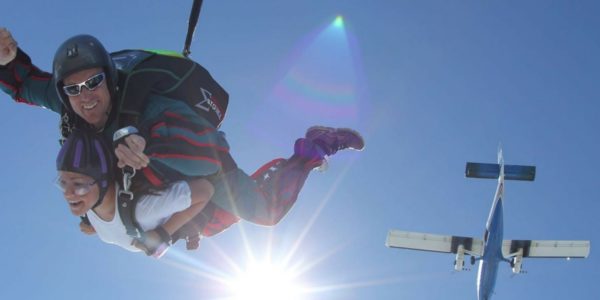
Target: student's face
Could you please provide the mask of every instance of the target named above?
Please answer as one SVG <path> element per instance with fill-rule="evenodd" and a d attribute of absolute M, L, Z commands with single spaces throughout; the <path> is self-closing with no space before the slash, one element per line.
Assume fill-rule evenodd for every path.
<path fill-rule="evenodd" d="M 110 95 L 107 84 L 106 77 L 101 84 L 92 91 L 85 87 L 81 87 L 81 93 L 76 96 L 68 96 L 70 104 L 76 114 L 98 129 L 103 128 L 107 121 L 109 112 L 111 107 Z M 80 71 L 67 76 L 63 81 L 64 86 L 82 83 L 94 76 L 104 71 L 102 68 L 93 68 Z"/>
<path fill-rule="evenodd" d="M 72 213 L 77 216 L 82 216 L 95 205 L 99 197 L 99 186 L 91 177 L 82 174 L 66 171 L 59 171 L 59 176 L 56 182 L 63 191 L 63 195 L 69 206 Z"/>

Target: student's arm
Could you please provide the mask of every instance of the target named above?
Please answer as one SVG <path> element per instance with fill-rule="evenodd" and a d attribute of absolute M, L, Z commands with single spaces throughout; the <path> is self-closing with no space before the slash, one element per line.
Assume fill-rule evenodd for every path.
<path fill-rule="evenodd" d="M 173 235 L 176 231 L 198 214 L 207 204 L 214 193 L 214 187 L 207 179 L 194 179 L 194 180 L 187 181 L 191 191 L 191 203 L 190 207 L 173 215 L 162 227 L 166 230 L 169 235 Z"/>
<path fill-rule="evenodd" d="M 160 226 L 169 236 L 173 235 L 176 231 L 198 214 L 206 205 L 214 193 L 214 187 L 208 180 L 202 178 L 198 179 L 194 179 L 187 182 L 190 188 L 191 194 L 191 205 L 186 209 L 173 214 L 164 224 Z M 162 241 L 160 234 L 155 230 L 146 231 L 146 238 L 144 244 L 134 239 L 133 245 L 143 251 L 150 255 L 153 250 L 149 251 L 147 249 L 156 249 L 161 245 Z"/>

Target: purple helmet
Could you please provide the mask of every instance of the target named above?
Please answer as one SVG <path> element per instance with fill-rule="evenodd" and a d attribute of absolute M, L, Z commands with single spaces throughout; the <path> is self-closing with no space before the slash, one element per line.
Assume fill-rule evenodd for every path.
<path fill-rule="evenodd" d="M 61 148 L 56 160 L 56 167 L 57 171 L 68 171 L 85 175 L 92 177 L 99 186 L 100 196 L 94 207 L 100 205 L 106 193 L 111 182 L 115 180 L 114 171 L 114 160 L 111 148 L 108 145 L 103 136 L 95 132 L 74 129 L 68 137 Z"/>

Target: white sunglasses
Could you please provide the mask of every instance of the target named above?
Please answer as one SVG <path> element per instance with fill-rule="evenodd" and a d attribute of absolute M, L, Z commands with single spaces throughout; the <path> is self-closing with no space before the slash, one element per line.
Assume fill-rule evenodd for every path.
<path fill-rule="evenodd" d="M 86 183 L 84 182 L 75 182 L 69 183 L 64 180 L 59 176 L 55 179 L 54 185 L 55 184 L 64 194 L 71 185 L 73 189 L 73 193 L 78 196 L 83 196 L 87 194 L 91 191 L 92 186 L 98 182 L 95 180 Z"/>
<path fill-rule="evenodd" d="M 98 87 L 102 85 L 106 77 L 104 72 L 95 75 L 80 83 L 68 85 L 63 86 L 63 90 L 67 96 L 77 96 L 81 94 L 82 87 L 85 86 L 89 91 L 93 91 Z"/>

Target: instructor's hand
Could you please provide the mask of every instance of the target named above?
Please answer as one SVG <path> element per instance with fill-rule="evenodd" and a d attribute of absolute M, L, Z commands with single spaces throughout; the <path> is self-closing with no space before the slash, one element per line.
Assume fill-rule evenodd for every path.
<path fill-rule="evenodd" d="M 14 39 L 9 31 L 5 28 L 0 28 L 0 65 L 4 66 L 11 62 L 16 56 L 17 52 L 17 43 Z"/>
<path fill-rule="evenodd" d="M 145 148 L 146 144 L 145 140 L 142 136 L 135 134 L 131 134 L 124 139 L 124 143 L 119 144 L 115 149 L 115 154 L 118 159 L 118 167 L 122 168 L 126 166 L 129 166 L 135 169 L 141 169 L 145 167 L 150 163 L 149 159 L 143 152 Z"/>

